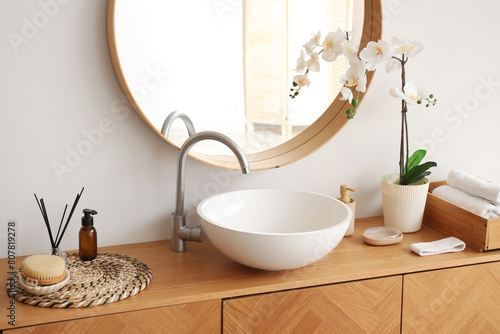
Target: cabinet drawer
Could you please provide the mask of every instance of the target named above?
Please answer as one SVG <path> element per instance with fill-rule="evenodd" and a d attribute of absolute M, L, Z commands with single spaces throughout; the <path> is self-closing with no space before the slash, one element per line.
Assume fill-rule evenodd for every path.
<path fill-rule="evenodd" d="M 69 333 L 73 334 L 94 333 L 124 334 L 151 333 L 196 333 L 203 334 L 220 333 L 220 319 L 221 315 L 220 306 L 220 300 L 194 303 L 116 314 L 69 321 L 60 322 L 42 325 L 9 330 L 4 331 L 5 334 L 18 334 L 31 333 L 38 334 Z"/>
<path fill-rule="evenodd" d="M 231 299 L 224 301 L 223 314 L 223 332 L 228 334 L 243 333 L 373 333 L 400 333 L 402 276 L 394 276 L 385 278 L 373 279 L 304 289 Z"/>
<path fill-rule="evenodd" d="M 500 333 L 500 288 L 500 262 L 495 262 L 484 264 L 474 265 L 405 275 L 403 295 L 403 333 Z"/>

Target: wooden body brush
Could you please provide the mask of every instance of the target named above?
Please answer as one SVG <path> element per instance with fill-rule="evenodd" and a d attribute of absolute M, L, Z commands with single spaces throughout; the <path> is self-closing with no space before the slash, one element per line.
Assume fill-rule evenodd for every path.
<path fill-rule="evenodd" d="M 63 281 L 66 275 L 65 269 L 66 265 L 64 259 L 58 256 L 45 254 L 38 255 L 33 255 L 26 258 L 23 262 L 21 274 L 28 284 L 38 285 L 43 286 L 52 285 Z"/>

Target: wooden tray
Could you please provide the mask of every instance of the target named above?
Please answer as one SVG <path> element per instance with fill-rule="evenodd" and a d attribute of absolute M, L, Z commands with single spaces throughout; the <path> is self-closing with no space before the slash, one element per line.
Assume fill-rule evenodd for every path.
<path fill-rule="evenodd" d="M 429 187 L 429 191 L 426 204 L 423 223 L 449 236 L 453 236 L 458 238 L 465 242 L 467 246 L 480 252 L 489 250 L 500 249 L 500 218 L 488 219 L 482 217 L 472 212 L 457 206 L 432 194 L 431 191 L 437 187 L 443 185 L 447 185 L 446 181 L 440 181 L 438 182 L 432 182 Z"/>

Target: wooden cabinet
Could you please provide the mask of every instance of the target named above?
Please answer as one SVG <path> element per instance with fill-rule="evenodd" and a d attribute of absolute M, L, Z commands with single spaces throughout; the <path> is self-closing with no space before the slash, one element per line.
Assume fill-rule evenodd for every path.
<path fill-rule="evenodd" d="M 279 292 L 239 298 L 228 299 L 223 302 L 223 333 L 233 334 L 254 333 L 427 333 L 500 333 L 500 262 L 480 264 L 373 279 Z"/>
<path fill-rule="evenodd" d="M 209 243 L 193 243 L 185 253 L 170 252 L 170 241 L 162 241 L 105 247 L 100 252 L 126 254 L 147 263 L 155 275 L 151 284 L 139 294 L 122 301 L 95 307 L 71 309 L 53 309 L 31 306 L 18 301 L 15 305 L 15 327 L 9 324 L 10 318 L 1 313 L 0 328 L 4 334 L 33 333 L 177 333 L 301 333 L 447 333 L 472 333 L 481 331 L 485 333 L 500 333 L 500 250 L 480 253 L 468 248 L 462 252 L 423 257 L 413 254 L 410 250 L 411 243 L 443 239 L 444 235 L 424 225 L 418 233 L 406 234 L 401 243 L 385 247 L 372 247 L 363 242 L 362 233 L 366 228 L 384 225 L 382 216 L 357 220 L 355 234 L 345 239 L 325 258 L 309 266 L 292 271 L 268 272 L 242 266 L 225 257 Z M 0 280 L 6 281 L 9 266 L 8 259 L 0 259 Z M 0 292 L 0 303 L 6 305 L 9 298 L 4 287 Z"/>
<path fill-rule="evenodd" d="M 402 326 L 402 333 L 500 333 L 500 262 L 475 265 L 404 275 Z"/>
<path fill-rule="evenodd" d="M 402 275 L 384 278 L 374 279 L 345 283 L 246 297 L 225 300 L 223 310 L 223 333 L 325 333 L 400 333 Z"/>
<path fill-rule="evenodd" d="M 223 299 L 221 312 L 221 299 L 98 316 L 75 320 L 54 322 L 41 325 L 8 330 L 4 330 L 4 334 L 38 333 L 135 333 L 222 333 L 230 334 L 263 333 L 438 333 L 500 333 L 500 262 L 487 263 L 370 279 L 240 297 Z"/>
<path fill-rule="evenodd" d="M 124 334 L 149 333 L 193 333 L 208 334 L 221 332 L 220 321 L 221 316 L 220 305 L 220 300 L 209 301 L 172 306 L 103 316 L 100 316 L 77 320 L 60 322 L 3 331 L 6 334 L 18 334 L 31 333 L 38 334 L 69 333 L 73 334 L 94 333 Z"/>

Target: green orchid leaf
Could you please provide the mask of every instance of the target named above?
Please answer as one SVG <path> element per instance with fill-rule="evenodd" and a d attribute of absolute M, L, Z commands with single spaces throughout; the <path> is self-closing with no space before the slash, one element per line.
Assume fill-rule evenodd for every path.
<path fill-rule="evenodd" d="M 426 154 L 426 150 L 422 149 L 415 151 L 408 159 L 407 166 L 406 164 L 405 169 L 406 173 L 410 171 L 413 168 L 419 165 L 421 161 L 422 161 Z"/>
<path fill-rule="evenodd" d="M 436 167 L 438 163 L 432 162 L 427 162 L 420 165 L 414 167 L 406 173 L 404 175 L 404 185 L 408 185 L 417 181 L 424 177 L 425 175 L 421 176 L 421 174 L 425 173 L 429 168 Z M 418 180 L 416 178 L 420 177 Z M 431 172 L 427 172 L 429 173 L 428 176 Z"/>
<path fill-rule="evenodd" d="M 427 172 L 424 172 L 419 175 L 408 184 L 412 185 L 410 184 L 415 183 L 419 181 L 423 178 L 431 174 L 431 172 L 429 171 L 425 171 Z"/>

